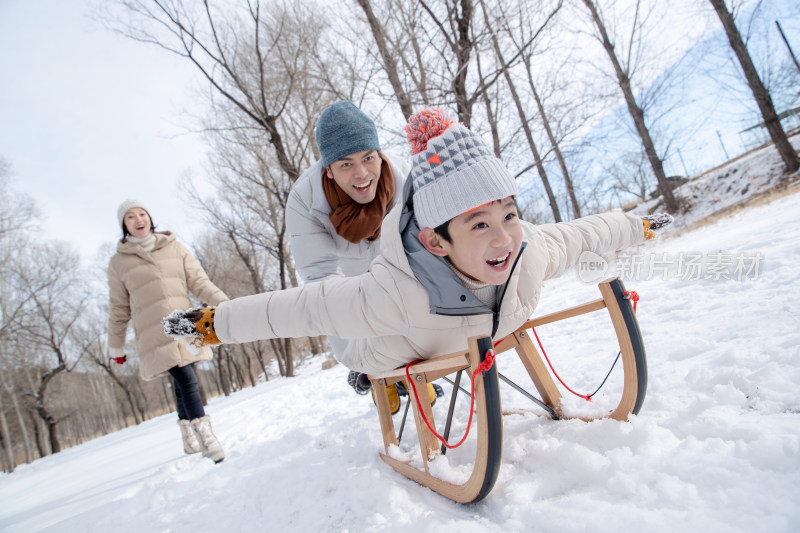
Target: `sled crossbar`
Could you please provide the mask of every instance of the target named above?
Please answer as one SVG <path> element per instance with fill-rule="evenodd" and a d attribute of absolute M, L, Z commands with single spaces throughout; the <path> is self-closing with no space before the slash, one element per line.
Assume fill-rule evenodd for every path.
<path fill-rule="evenodd" d="M 407 386 L 421 452 L 422 468 L 389 456 L 389 446 L 399 445 L 385 387 L 406 379 L 406 367 L 369 376 L 373 387 L 384 444 L 383 460 L 398 472 L 456 502 L 469 503 L 480 501 L 492 490 L 500 469 L 502 449 L 502 413 L 496 360 L 491 369 L 476 376 L 473 394 L 475 399 L 475 418 L 472 430 L 478 436 L 473 470 L 468 480 L 461 484 L 453 484 L 430 474 L 429 463 L 441 454 L 438 441 L 424 421 L 421 410 L 435 431 L 436 425 L 430 404 L 425 400 L 419 406 Z M 599 283 L 600 299 L 530 320 L 497 344 L 494 349 L 497 354 L 515 349 L 547 409 L 550 418 L 565 418 L 560 410 L 561 395 L 549 371 L 530 338 L 528 329 L 605 309 L 609 312 L 619 345 L 624 375 L 623 391 L 618 406 L 606 416 L 580 419 L 609 418 L 623 421 L 640 410 L 646 393 L 647 375 L 645 351 L 637 321 L 623 284 L 618 278 L 612 278 Z M 461 371 L 470 376 L 479 366 L 492 346 L 491 337 L 472 337 L 467 340 L 468 349 L 420 362 L 409 368 L 409 374 L 422 398 L 427 398 L 426 389 L 428 383 Z"/>

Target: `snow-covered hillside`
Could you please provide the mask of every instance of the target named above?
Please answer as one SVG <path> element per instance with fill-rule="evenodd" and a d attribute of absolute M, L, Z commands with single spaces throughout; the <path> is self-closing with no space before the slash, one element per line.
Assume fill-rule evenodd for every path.
<path fill-rule="evenodd" d="M 482 503 L 466 506 L 456 504 L 399 475 L 377 457 L 382 445 L 376 411 L 369 397 L 356 396 L 347 385 L 342 365 L 322 372 L 319 359 L 300 369 L 298 378 L 277 379 L 211 402 L 208 409 L 228 457 L 218 466 L 199 456 L 183 456 L 175 415 L 164 416 L 17 468 L 16 473 L 0 475 L 0 530 L 8 532 L 190 532 L 223 531 L 334 532 L 417 531 L 442 532 L 731 531 L 800 531 L 800 223 L 800 194 L 790 192 L 698 228 L 646 244 L 610 265 L 641 298 L 637 311 L 648 355 L 649 385 L 643 410 L 628 423 L 606 420 L 592 422 L 547 420 L 536 406 L 503 385 L 504 429 L 503 463 L 495 489 Z M 573 388 L 590 393 L 603 377 L 615 357 L 608 324 L 599 313 L 569 326 L 544 326 L 538 331 L 559 374 Z M 598 297 L 595 286 L 581 282 L 574 271 L 546 285 L 537 315 Z M 601 412 L 619 390 L 619 369 L 592 404 L 565 393 L 566 410 L 576 414 Z M 499 370 L 531 388 L 514 353 L 498 356 Z M 417 450 L 412 429 L 400 446 L 409 455 Z M 446 467 L 458 476 L 463 465 L 449 453 Z M 454 436 L 463 433 L 467 413 L 461 408 Z M 643 259 L 638 272 L 628 268 L 632 257 Z"/>

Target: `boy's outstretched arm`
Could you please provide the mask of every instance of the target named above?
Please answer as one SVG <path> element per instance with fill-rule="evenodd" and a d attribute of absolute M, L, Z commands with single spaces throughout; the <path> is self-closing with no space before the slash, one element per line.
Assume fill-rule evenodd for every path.
<path fill-rule="evenodd" d="M 369 338 L 404 333 L 408 326 L 405 311 L 399 303 L 403 299 L 391 292 L 397 288 L 392 284 L 381 283 L 371 271 L 363 275 L 347 278 L 336 278 L 289 289 L 247 296 L 224 302 L 215 308 L 200 308 L 174 312 L 163 320 L 166 334 L 176 338 L 182 338 L 196 346 L 201 346 L 219 343 L 239 343 L 276 338 L 292 338 L 308 336 L 331 335 L 343 338 Z"/>
<path fill-rule="evenodd" d="M 545 279 L 558 277 L 565 271 L 577 263 L 582 252 L 591 251 L 599 254 L 612 253 L 640 243 L 655 236 L 652 230 L 664 228 L 672 222 L 671 215 L 651 215 L 645 218 L 627 213 L 605 213 L 580 218 L 571 222 L 537 226 L 544 238 L 544 246 L 547 256 Z"/>

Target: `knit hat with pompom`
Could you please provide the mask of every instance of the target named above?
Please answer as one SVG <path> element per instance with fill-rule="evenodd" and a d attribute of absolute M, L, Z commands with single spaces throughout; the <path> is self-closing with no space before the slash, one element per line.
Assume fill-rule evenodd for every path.
<path fill-rule="evenodd" d="M 435 228 L 460 214 L 490 202 L 517 195 L 517 183 L 506 167 L 483 142 L 478 135 L 453 120 L 442 109 L 428 108 L 416 113 L 409 118 L 405 130 L 412 147 L 412 169 L 407 179 L 412 180 L 414 213 L 420 228 Z"/>

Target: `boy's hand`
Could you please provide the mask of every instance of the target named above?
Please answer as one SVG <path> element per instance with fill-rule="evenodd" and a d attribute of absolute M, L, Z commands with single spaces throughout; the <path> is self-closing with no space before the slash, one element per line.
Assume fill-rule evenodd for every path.
<path fill-rule="evenodd" d="M 165 334 L 177 339 L 186 339 L 190 345 L 199 348 L 206 346 L 220 344 L 221 342 L 216 335 L 214 325 L 215 306 L 202 308 L 198 307 L 183 311 L 177 310 L 162 319 Z"/>
<path fill-rule="evenodd" d="M 656 237 L 654 230 L 658 230 L 668 226 L 673 223 L 674 219 L 671 215 L 665 213 L 650 215 L 642 217 L 645 238 L 647 241 Z"/>

